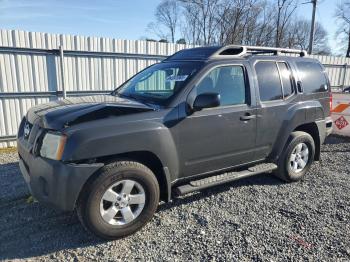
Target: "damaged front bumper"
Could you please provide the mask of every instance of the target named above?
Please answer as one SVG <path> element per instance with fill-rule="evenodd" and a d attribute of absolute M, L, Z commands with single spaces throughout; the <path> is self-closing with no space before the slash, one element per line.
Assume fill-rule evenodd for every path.
<path fill-rule="evenodd" d="M 52 160 L 33 155 L 30 148 L 23 137 L 17 139 L 19 158 L 20 156 L 19 164 L 21 172 L 33 196 L 40 202 L 48 204 L 58 209 L 65 211 L 70 211 L 74 210 L 76 202 L 83 187 L 86 182 L 95 172 L 101 168 L 104 164 L 100 163 L 92 164 L 82 164 L 64 163 L 60 161 Z"/>

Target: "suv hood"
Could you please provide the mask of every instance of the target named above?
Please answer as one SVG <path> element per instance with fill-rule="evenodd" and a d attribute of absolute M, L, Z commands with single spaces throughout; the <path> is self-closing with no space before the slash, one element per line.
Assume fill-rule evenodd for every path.
<path fill-rule="evenodd" d="M 110 95 L 103 95 L 99 96 L 91 96 L 76 98 L 70 98 L 36 106 L 30 109 L 27 114 L 27 120 L 31 123 L 38 122 L 41 127 L 49 129 L 58 130 L 66 127 L 81 123 L 109 117 L 125 115 L 154 110 L 155 109 L 151 107 L 133 100 Z"/>

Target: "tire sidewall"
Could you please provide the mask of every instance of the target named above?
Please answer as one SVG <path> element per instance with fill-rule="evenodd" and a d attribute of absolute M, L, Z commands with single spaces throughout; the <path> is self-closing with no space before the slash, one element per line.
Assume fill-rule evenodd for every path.
<path fill-rule="evenodd" d="M 132 168 L 129 167 L 116 170 L 112 170 L 105 172 L 102 171 L 101 178 L 96 180 L 92 187 L 85 205 L 85 214 L 88 228 L 96 234 L 104 238 L 109 238 L 113 239 L 122 237 L 133 233 L 138 230 L 151 219 L 159 203 L 159 192 L 157 180 L 152 173 L 150 174 L 144 170 L 137 168 Z M 131 222 L 125 225 L 111 225 L 104 221 L 100 213 L 100 202 L 104 193 L 109 187 L 118 182 L 126 179 L 134 180 L 139 183 L 143 188 L 145 192 L 145 204 L 141 213 Z"/>
<path fill-rule="evenodd" d="M 303 132 L 296 132 L 296 134 L 293 134 L 290 142 L 285 151 L 284 157 L 283 160 L 284 161 L 283 165 L 284 173 L 285 171 L 288 177 L 288 180 L 293 181 L 297 181 L 303 178 L 304 176 L 308 171 L 313 162 L 315 154 L 315 146 L 313 138 L 308 134 Z M 309 153 L 309 155 L 307 163 L 303 170 L 297 173 L 292 170 L 290 166 L 290 156 L 295 148 L 299 143 L 304 143 L 308 147 Z"/>

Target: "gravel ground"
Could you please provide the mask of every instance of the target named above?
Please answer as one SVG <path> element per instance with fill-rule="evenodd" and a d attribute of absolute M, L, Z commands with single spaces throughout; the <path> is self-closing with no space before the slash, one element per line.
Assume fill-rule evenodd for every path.
<path fill-rule="evenodd" d="M 132 236 L 121 240 L 108 242 L 99 240 L 83 230 L 75 214 L 57 212 L 36 202 L 28 201 L 29 193 L 19 172 L 16 153 L 0 154 L 0 260 L 14 259 L 37 260 L 69 260 L 73 261 L 86 260 L 168 260 L 172 261 L 233 260 L 276 261 L 293 260 L 350 261 L 350 140 L 337 137 L 330 137 L 322 149 L 322 161 L 316 163 L 303 181 L 287 185 L 270 175 L 260 175 L 179 198 L 168 204 L 161 204 L 154 218 L 143 229 Z"/>

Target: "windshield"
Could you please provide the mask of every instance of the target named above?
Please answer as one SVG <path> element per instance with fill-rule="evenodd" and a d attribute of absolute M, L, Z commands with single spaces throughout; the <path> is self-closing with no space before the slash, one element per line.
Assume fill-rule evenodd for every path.
<path fill-rule="evenodd" d="M 180 91 L 195 74 L 204 63 L 198 62 L 171 62 L 169 63 L 161 63 L 153 65 L 149 67 L 137 74 L 112 93 L 116 95 L 132 98 L 147 102 L 158 104 L 166 104 L 174 95 Z"/>

